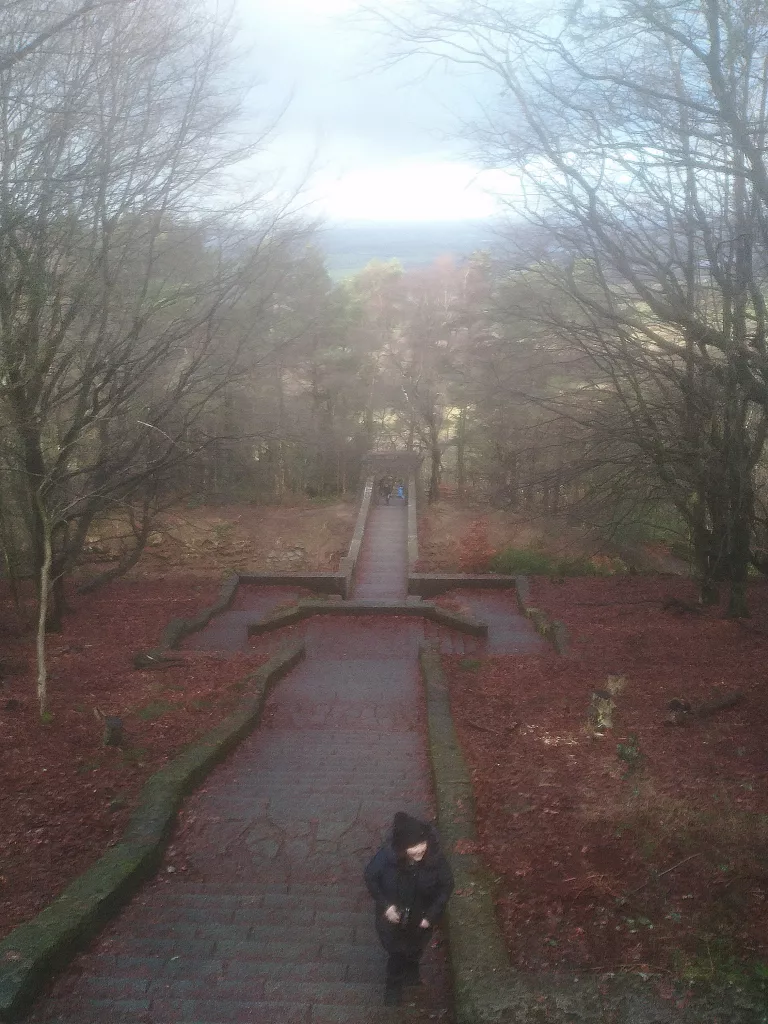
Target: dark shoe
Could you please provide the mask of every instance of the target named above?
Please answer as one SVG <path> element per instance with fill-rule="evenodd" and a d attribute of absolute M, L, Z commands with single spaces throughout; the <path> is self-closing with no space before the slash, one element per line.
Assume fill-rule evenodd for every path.
<path fill-rule="evenodd" d="M 384 1001 L 384 1006 L 399 1006 L 402 1002 L 402 986 L 399 981 L 392 981 L 388 979 L 385 986 Z"/>

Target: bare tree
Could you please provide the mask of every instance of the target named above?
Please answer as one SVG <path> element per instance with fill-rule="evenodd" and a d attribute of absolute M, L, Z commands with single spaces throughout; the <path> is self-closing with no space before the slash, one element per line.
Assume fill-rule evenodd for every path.
<path fill-rule="evenodd" d="M 64 13 L 53 36 L 46 35 L 55 4 L 41 9 L 37 35 L 28 10 L 14 4 L 0 11 L 0 25 L 7 40 L 30 37 L 38 41 L 23 59 L 0 67 L 0 382 L 5 468 L 26 526 L 31 561 L 50 627 L 58 624 L 63 609 L 64 581 L 76 562 L 94 517 L 121 504 L 143 510 L 135 541 L 146 539 L 147 521 L 165 475 L 206 439 L 189 440 L 207 407 L 244 365 L 244 355 L 258 336 L 275 282 L 274 261 L 296 232 L 254 195 L 245 207 L 226 210 L 225 172 L 264 143 L 262 138 L 243 139 L 235 128 L 240 103 L 227 79 L 229 29 L 200 5 L 172 0 L 137 0 L 129 4 L 99 4 L 68 22 Z M 250 226 L 239 226 L 247 209 Z"/>
<path fill-rule="evenodd" d="M 468 0 L 447 9 L 424 5 L 422 21 L 395 26 L 408 48 L 483 70 L 500 88 L 500 99 L 474 129 L 474 138 L 489 164 L 513 169 L 523 187 L 515 208 L 550 234 L 550 258 L 538 268 L 564 300 L 550 327 L 578 343 L 600 374 L 594 386 L 613 392 L 629 428 L 626 437 L 653 465 L 657 478 L 691 527 L 704 599 L 713 599 L 718 578 L 731 582 L 730 614 L 746 614 L 744 595 L 754 503 L 753 472 L 763 450 L 768 386 L 765 299 L 767 169 L 765 159 L 768 38 L 768 7 L 731 0 L 705 0 L 692 4 L 623 0 L 609 8 L 553 4 L 541 10 Z"/>
<path fill-rule="evenodd" d="M 72 26 L 87 14 L 113 3 L 129 3 L 133 0 L 91 0 L 72 6 L 68 9 L 58 2 L 40 4 L 33 10 L 28 0 L 5 0 L 0 15 L 13 11 L 18 12 L 23 9 L 27 16 L 28 22 L 17 25 L 15 35 L 5 35 L 7 49 L 0 56 L 0 71 L 7 70 L 17 63 L 22 61 L 54 37 Z"/>

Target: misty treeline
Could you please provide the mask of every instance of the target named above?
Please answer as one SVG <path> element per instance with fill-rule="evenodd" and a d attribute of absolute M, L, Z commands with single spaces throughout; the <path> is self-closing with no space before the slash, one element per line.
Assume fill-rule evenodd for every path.
<path fill-rule="evenodd" d="M 65 581 L 79 561 L 95 522 L 116 516 L 124 526 L 123 556 L 105 577 L 121 573 L 139 556 L 158 510 L 183 491 L 204 492 L 216 470 L 215 445 L 230 435 L 260 428 L 258 416 L 243 424 L 235 419 L 236 395 L 303 332 L 297 294 L 308 259 L 307 228 L 286 213 L 291 197 L 279 197 L 272 182 L 249 172 L 266 148 L 273 126 L 248 114 L 248 89 L 233 60 L 232 29 L 202 0 L 0 0 L 0 538 L 8 580 L 32 573 L 38 585 L 43 621 L 55 628 L 61 617 Z"/>
<path fill-rule="evenodd" d="M 355 491 L 366 451 L 397 446 L 424 454 L 424 487 L 432 500 L 448 482 L 461 494 L 537 513 L 566 515 L 630 537 L 664 528 L 689 542 L 705 601 L 729 584 L 731 615 L 746 614 L 745 584 L 750 564 L 764 565 L 768 378 L 765 294 L 768 176 L 765 158 L 768 4 L 642 2 L 536 7 L 472 1 L 418 7 L 418 17 L 393 24 L 402 54 L 418 51 L 472 70 L 493 87 L 472 136 L 487 165 L 510 170 L 508 259 L 478 254 L 459 266 L 447 258 L 423 270 L 378 263 L 339 283 L 330 281 L 310 227 L 291 215 L 268 179 L 248 180 L 278 126 L 254 123 L 232 64 L 232 32 L 205 4 L 178 0 L 0 0 L 0 538 L 9 580 L 30 572 L 38 583 L 44 623 L 55 626 L 63 610 L 64 583 L 107 518 L 122 524 L 122 558 L 89 586 L 122 573 L 138 558 L 160 510 L 179 500 L 278 500 Z"/>

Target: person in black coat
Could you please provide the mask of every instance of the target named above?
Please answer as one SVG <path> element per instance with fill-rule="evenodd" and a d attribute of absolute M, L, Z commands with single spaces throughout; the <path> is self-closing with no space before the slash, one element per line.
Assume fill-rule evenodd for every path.
<path fill-rule="evenodd" d="M 441 850 L 437 833 L 429 824 L 400 811 L 395 814 L 390 840 L 379 849 L 365 869 L 364 880 L 375 904 L 375 925 L 378 936 L 388 956 L 385 992 L 385 1005 L 396 1005 L 401 1002 L 403 985 L 419 983 L 419 960 L 431 937 L 434 926 L 442 916 L 454 885 L 451 869 Z"/>

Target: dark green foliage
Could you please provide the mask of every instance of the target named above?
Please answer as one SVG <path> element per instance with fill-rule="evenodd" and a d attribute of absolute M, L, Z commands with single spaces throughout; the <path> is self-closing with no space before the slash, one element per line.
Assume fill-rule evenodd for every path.
<path fill-rule="evenodd" d="M 492 571 L 512 575 L 520 574 L 527 575 L 567 576 L 604 575 L 606 571 L 584 556 L 575 556 L 557 557 L 535 549 L 524 549 L 509 547 L 494 556 L 491 563 Z"/>

